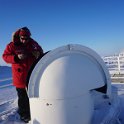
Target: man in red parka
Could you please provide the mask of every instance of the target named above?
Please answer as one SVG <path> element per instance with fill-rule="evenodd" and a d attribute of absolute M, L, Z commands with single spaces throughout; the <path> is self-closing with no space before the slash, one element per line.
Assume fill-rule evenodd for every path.
<path fill-rule="evenodd" d="M 3 57 L 4 61 L 8 63 L 12 64 L 12 70 L 13 84 L 16 88 L 18 97 L 18 112 L 20 116 L 20 117 L 23 121 L 28 122 L 30 119 L 30 114 L 29 99 L 27 93 L 27 89 L 28 83 L 26 79 L 28 75 L 28 72 L 30 68 L 35 62 L 39 57 L 43 55 L 43 50 L 36 41 L 35 41 L 31 38 L 31 34 L 28 28 L 27 27 L 23 27 L 15 32 L 12 37 L 12 41 L 7 45 L 5 51 L 4 49 Z"/>

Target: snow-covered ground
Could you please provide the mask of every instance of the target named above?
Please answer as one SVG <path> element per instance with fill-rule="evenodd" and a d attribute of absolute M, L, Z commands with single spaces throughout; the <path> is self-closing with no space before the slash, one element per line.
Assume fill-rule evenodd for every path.
<path fill-rule="evenodd" d="M 5 76 L 5 72 L 4 75 L 4 77 L 1 77 L 0 80 L 0 124 L 23 124 L 23 122 L 19 121 L 18 116 L 16 113 L 17 108 L 17 96 L 16 92 L 15 87 L 14 87 L 11 85 L 12 79 L 9 77 L 10 75 Z M 119 118 L 120 118 L 120 120 L 121 124 L 124 124 L 124 84 L 118 83 L 113 83 L 115 84 L 111 84 L 117 87 L 118 89 L 118 94 L 121 100 L 121 114 Z M 16 117 L 15 115 L 16 114 Z"/>

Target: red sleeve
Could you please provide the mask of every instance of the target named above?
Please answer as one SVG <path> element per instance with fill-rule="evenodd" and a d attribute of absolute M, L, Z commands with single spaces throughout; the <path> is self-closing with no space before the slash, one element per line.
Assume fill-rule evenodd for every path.
<path fill-rule="evenodd" d="M 15 55 L 13 54 L 11 44 L 8 44 L 6 47 L 2 56 L 5 62 L 8 63 L 12 63 L 10 64 L 16 63 L 15 59 Z"/>

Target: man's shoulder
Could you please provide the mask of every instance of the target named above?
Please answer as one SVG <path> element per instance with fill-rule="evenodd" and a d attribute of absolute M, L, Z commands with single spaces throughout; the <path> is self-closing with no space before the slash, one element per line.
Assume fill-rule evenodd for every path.
<path fill-rule="evenodd" d="M 14 46 L 14 43 L 12 41 L 7 44 L 9 46 Z"/>
<path fill-rule="evenodd" d="M 33 43 L 31 44 L 36 43 L 38 42 L 34 40 L 35 39 L 30 38 L 30 43 Z"/>
<path fill-rule="evenodd" d="M 37 42 L 38 41 L 33 40 L 35 39 L 30 39 L 30 42 L 29 40 L 28 45 L 29 45 L 33 46 L 31 45 L 35 46 L 33 45 L 39 46 Z"/>

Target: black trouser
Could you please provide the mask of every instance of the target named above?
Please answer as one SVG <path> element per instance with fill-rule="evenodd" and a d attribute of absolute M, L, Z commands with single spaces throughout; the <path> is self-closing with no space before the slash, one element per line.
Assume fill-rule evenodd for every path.
<path fill-rule="evenodd" d="M 25 116 L 30 118 L 30 111 L 29 100 L 26 89 L 24 88 L 16 88 L 18 97 L 18 112 L 20 115 L 21 116 Z"/>

